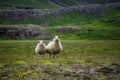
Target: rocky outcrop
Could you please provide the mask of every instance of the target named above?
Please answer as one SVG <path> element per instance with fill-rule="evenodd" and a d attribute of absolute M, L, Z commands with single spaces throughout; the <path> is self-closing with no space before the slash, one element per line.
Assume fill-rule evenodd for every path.
<path fill-rule="evenodd" d="M 8 20 L 13 21 L 27 19 L 25 20 L 30 19 L 38 19 L 48 17 L 54 17 L 61 14 L 66 14 L 76 11 L 80 12 L 82 14 L 89 14 L 97 16 L 101 16 L 105 15 L 105 14 L 109 7 L 110 8 L 115 9 L 120 7 L 120 1 L 119 3 L 109 4 L 104 5 L 96 4 L 83 5 L 71 7 L 65 8 L 56 9 L 52 10 L 48 9 L 30 9 L 24 10 L 26 9 L 22 10 L 1 10 L 0 13 L 0 19 Z"/>
<path fill-rule="evenodd" d="M 37 39 L 50 39 L 51 37 L 51 36 L 46 30 L 39 26 L 33 25 L 21 25 L 17 26 L 15 25 L 7 26 L 3 25 L 5 26 L 0 26 L 0 38 L 5 39 L 17 39 L 15 40 L 22 39 L 27 39 L 31 37 L 37 37 Z"/>
<path fill-rule="evenodd" d="M 118 3 L 111 3 L 104 5 L 107 7 L 111 7 L 109 8 L 120 10 L 120 2 L 116 2 Z"/>

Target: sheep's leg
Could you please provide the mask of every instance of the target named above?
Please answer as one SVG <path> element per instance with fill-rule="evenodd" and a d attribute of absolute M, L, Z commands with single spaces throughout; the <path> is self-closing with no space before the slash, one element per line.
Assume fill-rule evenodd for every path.
<path fill-rule="evenodd" d="M 49 56 L 50 54 L 50 60 L 52 56 L 50 53 Z"/>
<path fill-rule="evenodd" d="M 42 54 L 42 58 L 44 58 L 44 54 Z"/>
<path fill-rule="evenodd" d="M 53 58 L 56 58 L 56 56 L 57 55 L 53 54 Z"/>
<path fill-rule="evenodd" d="M 57 53 L 56 58 L 58 58 L 58 54 Z"/>
<path fill-rule="evenodd" d="M 58 54 L 57 53 L 55 57 L 58 58 Z"/>

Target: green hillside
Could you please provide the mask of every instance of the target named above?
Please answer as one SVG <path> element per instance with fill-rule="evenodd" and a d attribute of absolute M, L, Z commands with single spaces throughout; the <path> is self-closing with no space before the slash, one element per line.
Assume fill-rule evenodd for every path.
<path fill-rule="evenodd" d="M 92 15 L 80 14 L 79 12 L 75 12 L 68 14 L 59 15 L 58 17 L 53 17 L 38 19 L 27 20 L 17 21 L 8 21 L 0 20 L 0 24 L 9 24 L 7 25 L 14 24 L 26 24 L 24 25 L 30 24 L 34 24 L 41 25 L 49 30 L 49 33 L 50 31 L 52 35 L 57 35 L 55 34 L 62 36 L 62 39 L 70 39 L 74 40 L 75 39 L 80 40 L 78 39 L 93 40 L 120 40 L 120 36 L 119 38 L 120 32 L 119 34 L 120 26 L 119 28 L 120 24 L 120 11 L 114 10 L 110 10 L 112 11 L 109 11 L 107 15 L 103 17 L 97 17 Z M 72 32 L 64 33 L 58 32 L 58 31 L 60 27 L 64 27 L 66 26 L 77 26 L 81 28 L 83 30 L 81 30 L 77 32 Z"/>
<path fill-rule="evenodd" d="M 47 8 L 53 8 L 51 9 L 56 8 L 60 7 L 56 4 L 55 4 L 49 0 L 0 0 L 0 8 L 3 9 L 18 9 L 14 6 L 21 7 L 28 7 L 40 9 Z"/>
<path fill-rule="evenodd" d="M 112 3 L 120 0 L 0 0 L 0 80 L 120 80 L 120 2 L 112 4 L 106 4 L 107 3 Z M 41 41 L 42 39 L 46 46 L 47 46 L 50 43 L 50 47 L 52 50 L 47 49 L 43 52 L 43 46 Z M 60 39 L 60 42 L 53 37 L 57 35 Z M 39 52 L 36 48 L 41 47 Z M 49 42 L 54 41 L 53 45 Z M 61 51 L 61 45 L 64 48 Z M 87 5 L 80 5 L 82 4 L 89 4 Z M 101 4 L 105 4 L 107 5 L 99 5 Z M 51 51 L 51 54 L 47 53 Z M 36 54 L 36 50 L 38 51 Z M 43 57 L 42 55 L 46 55 Z M 62 43 L 62 45 L 59 44 Z"/>
<path fill-rule="evenodd" d="M 120 36 L 119 38 L 120 32 L 120 11 L 118 10 L 114 10 L 110 9 L 108 12 L 104 12 L 108 14 L 102 17 L 98 16 L 83 14 L 82 14 L 78 12 L 74 12 L 67 14 L 62 14 L 55 17 L 50 17 L 38 19 L 33 19 L 17 21 L 11 21 L 0 19 L 0 24 L 3 25 L 11 25 L 18 24 L 16 25 L 22 24 L 26 25 L 30 24 L 34 24 L 42 26 L 48 30 L 52 35 L 57 35 L 55 34 L 62 36 L 62 39 L 81 40 L 79 39 L 92 40 L 120 40 Z M 26 0 L 22 1 L 22 0 L 18 2 L 18 0 L 1 0 L 0 5 L 0 7 L 3 9 L 5 9 L 9 8 L 2 5 L 7 3 L 21 6 L 23 6 L 37 8 L 58 8 L 61 6 L 55 2 L 53 1 L 60 1 L 58 0 Z M 81 30 L 76 32 L 71 32 L 63 33 L 59 32 L 59 30 L 61 27 L 65 27 L 66 26 L 77 26 L 81 28 Z M 65 1 L 61 0 L 62 2 L 60 3 L 63 3 L 67 5 L 76 5 L 76 2 L 80 3 L 80 0 L 67 0 Z M 8 9 L 15 9 L 12 7 Z M 97 2 L 99 0 L 93 0 Z M 31 39 L 35 39 L 37 38 L 33 38 Z"/>
<path fill-rule="evenodd" d="M 0 9 L 17 9 L 28 8 L 43 9 L 47 9 L 45 8 L 49 9 L 53 9 L 61 7 L 76 6 L 80 5 L 81 4 L 96 4 L 94 3 L 100 4 L 104 4 L 108 3 L 119 2 L 119 0 L 0 0 Z"/>
<path fill-rule="evenodd" d="M 109 14 L 104 17 L 97 17 L 89 15 L 87 15 L 76 13 L 72 13 L 69 15 L 65 15 L 63 20 L 59 20 L 54 18 L 53 19 L 49 19 L 50 23 L 51 21 L 51 26 L 56 26 L 54 27 L 48 27 L 49 30 L 55 35 L 56 33 L 62 36 L 63 39 L 76 39 L 80 40 L 78 39 L 93 40 L 118 40 L 120 39 L 119 35 L 120 35 L 119 31 L 120 29 L 119 25 L 120 27 L 120 14 L 119 14 L 120 12 L 118 11 L 111 11 Z M 73 32 L 63 33 L 58 32 L 59 27 L 63 26 L 61 27 L 68 26 L 79 26 L 82 30 L 77 32 Z"/>

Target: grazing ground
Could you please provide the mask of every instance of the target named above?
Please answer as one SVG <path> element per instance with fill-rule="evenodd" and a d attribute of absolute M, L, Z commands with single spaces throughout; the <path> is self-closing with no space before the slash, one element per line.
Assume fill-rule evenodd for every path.
<path fill-rule="evenodd" d="M 21 40 L 15 41 L 11 40 L 11 41 L 6 40 L 8 41 L 1 40 L 0 43 L 0 80 L 120 80 L 120 41 L 118 40 L 114 41 L 114 40 L 98 41 L 94 41 L 74 40 L 64 40 L 62 41 L 64 49 L 57 59 L 50 59 L 48 54 L 46 54 L 44 59 L 40 58 L 42 57 L 37 57 L 34 51 L 37 41 L 33 40 L 27 40 L 19 41 Z M 48 43 L 48 41 L 45 41 L 45 43 Z"/>

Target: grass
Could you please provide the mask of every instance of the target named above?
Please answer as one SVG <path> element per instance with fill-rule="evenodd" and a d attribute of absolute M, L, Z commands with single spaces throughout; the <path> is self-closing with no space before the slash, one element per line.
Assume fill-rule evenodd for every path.
<path fill-rule="evenodd" d="M 100 61 L 102 64 L 102 61 L 106 63 L 107 61 L 103 60 L 105 61 L 101 60 L 105 57 L 107 58 L 105 59 L 109 59 L 109 62 L 119 62 L 119 56 L 120 58 L 119 54 L 120 50 L 119 44 L 120 46 L 120 41 L 81 41 L 77 40 L 69 41 L 65 40 L 67 41 L 63 41 L 64 50 L 63 51 L 61 55 L 60 53 L 60 58 L 56 59 L 59 61 L 59 59 L 63 59 L 65 61 L 62 61 L 68 63 L 65 65 L 69 64 L 69 62 L 70 57 L 74 59 L 75 58 L 77 57 L 78 60 L 86 61 L 87 58 L 92 60 L 93 59 L 94 59 L 93 63 L 96 60 Z M 36 55 L 34 51 L 34 49 L 37 43 L 37 41 L 33 41 L 35 40 L 31 41 L 1 41 L 0 44 L 0 62 L 1 64 L 2 62 L 1 67 L 3 63 L 4 64 L 6 65 L 6 64 L 10 65 L 16 63 L 20 64 L 23 63 L 31 63 L 29 64 L 36 63 L 40 63 L 45 60 L 43 58 L 43 60 L 38 60 L 36 59 Z M 49 57 L 47 54 L 45 59 L 47 61 L 49 61 Z M 73 61 L 73 64 L 77 62 L 75 61 Z M 71 59 L 70 62 L 72 61 Z M 66 62 L 67 60 L 68 62 Z M 111 59 L 112 58 L 114 59 Z M 36 62 L 33 62 L 34 61 Z"/>
<path fill-rule="evenodd" d="M 81 14 L 77 12 L 75 12 L 65 15 L 64 14 L 56 17 L 52 17 L 34 20 L 26 20 L 15 22 L 4 20 L 0 20 L 0 24 L 6 24 L 10 25 L 17 24 L 34 24 L 43 25 L 52 35 L 56 35 L 56 34 L 60 35 L 64 50 L 62 52 L 57 59 L 50 59 L 48 54 L 46 54 L 44 59 L 40 58 L 37 57 L 34 50 L 37 43 L 37 41 L 35 40 L 0 40 L 0 80 L 9 80 L 7 79 L 16 80 L 37 80 L 41 79 L 44 80 L 48 79 L 55 80 L 68 80 L 72 78 L 72 80 L 83 80 L 87 79 L 96 80 L 96 78 L 102 80 L 115 80 L 120 79 L 119 74 L 115 73 L 116 74 L 110 73 L 110 76 L 109 74 L 109 70 L 106 71 L 108 71 L 107 75 L 98 72 L 97 74 L 90 74 L 88 73 L 92 70 L 96 72 L 96 69 L 100 68 L 101 66 L 104 70 L 104 66 L 106 67 L 107 64 L 111 64 L 118 65 L 120 64 L 120 54 L 119 56 L 120 50 L 120 36 L 119 38 L 120 33 L 119 29 L 120 23 L 119 17 L 120 17 L 119 11 L 112 10 L 104 17 L 97 17 L 90 15 Z M 45 0 L 33 0 L 29 1 L 29 0 L 21 1 L 20 2 L 11 0 L 11 1 L 7 0 L 5 1 L 1 0 L 2 4 L 7 2 L 13 4 L 21 6 L 27 6 L 35 8 L 48 8 L 59 7 L 59 6 L 50 3 L 49 1 L 45 2 Z M 75 32 L 62 33 L 58 32 L 59 27 L 70 26 L 68 25 L 75 26 L 79 26 L 82 30 Z M 75 67 L 81 66 L 85 68 L 83 69 L 79 68 L 75 69 L 76 70 L 70 68 Z M 67 1 L 66 0 L 66 4 L 70 5 L 74 5 Z M 112 66 L 109 67 L 111 68 L 107 67 L 107 69 L 115 68 Z M 115 71 L 118 69 L 119 72 L 119 67 L 112 71 Z M 1 8 L 5 8 L 0 4 Z M 49 41 L 45 41 L 46 45 Z M 88 30 L 93 30 L 91 31 Z"/>
<path fill-rule="evenodd" d="M 71 79 L 75 79 L 78 78 L 73 76 L 73 71 L 75 70 L 71 70 L 71 67 L 78 66 L 82 66 L 86 67 L 85 70 L 87 67 L 91 68 L 100 67 L 107 64 L 118 63 L 120 62 L 120 58 L 119 60 L 120 54 L 119 56 L 120 48 L 120 43 L 119 39 L 118 41 L 111 40 L 113 41 L 106 40 L 108 41 L 96 41 L 78 40 L 62 40 L 63 45 L 64 49 L 57 59 L 50 59 L 48 54 L 46 54 L 44 59 L 40 58 L 37 57 L 35 52 L 34 51 L 37 41 L 35 40 L 27 40 L 19 41 L 21 40 L 16 41 L 12 40 L 11 41 L 7 40 L 1 40 L 0 43 L 0 74 L 1 80 L 6 79 L 31 79 L 29 80 L 36 79 L 47 79 L 51 78 L 52 80 L 57 79 L 61 80 L 62 79 L 68 79 L 69 77 L 64 76 L 66 75 L 70 75 L 72 76 Z M 118 78 L 114 77 L 116 78 L 112 80 L 116 80 Z M 48 41 L 45 41 L 45 43 L 48 43 Z M 87 75 L 89 75 L 85 73 L 85 77 Z M 101 76 L 98 76 L 98 78 L 101 78 Z M 103 78 L 103 80 L 106 80 L 106 78 Z M 104 74 L 103 77 L 106 77 Z M 62 74 L 63 76 L 61 79 Z M 56 78 L 55 76 L 56 74 Z M 92 78 L 94 78 L 93 76 Z M 81 72 L 81 69 L 80 70 Z M 68 74 L 69 73 L 71 74 Z"/>
<path fill-rule="evenodd" d="M 49 32 L 51 32 L 51 34 L 56 35 L 56 32 L 58 36 L 59 34 L 62 38 L 63 39 L 72 40 L 76 39 L 77 40 L 119 40 L 120 39 L 119 36 L 119 30 L 118 31 L 119 28 L 118 26 L 118 30 L 117 28 L 111 28 L 113 27 L 107 28 L 102 28 L 104 29 L 100 28 L 102 29 L 98 28 L 100 29 L 89 27 L 79 27 L 82 29 L 80 31 L 74 32 L 62 32 L 64 33 L 59 32 L 59 25 L 58 27 L 48 28 Z M 93 31 L 88 31 L 91 30 Z"/>
<path fill-rule="evenodd" d="M 50 1 L 46 0 L 23 0 L 25 1 L 21 0 L 17 1 L 19 0 L 1 0 L 0 7 L 2 9 L 16 9 L 13 7 L 6 7 L 2 5 L 7 4 L 11 4 L 17 6 L 30 7 L 38 9 L 45 9 L 46 8 L 51 9 L 55 8 L 53 9 L 58 8 L 59 8 L 59 6 L 55 4 Z"/>

